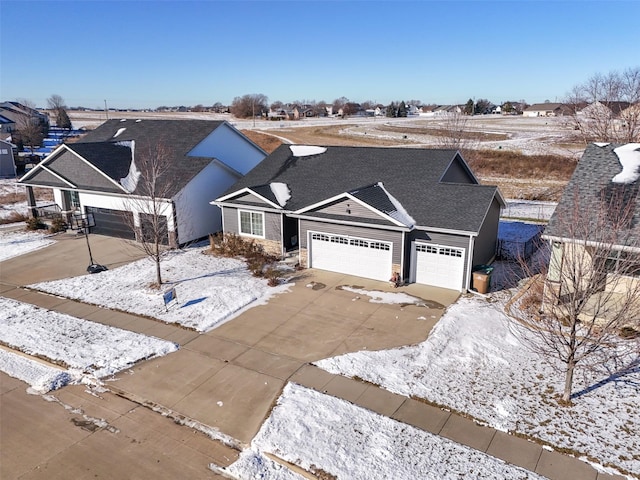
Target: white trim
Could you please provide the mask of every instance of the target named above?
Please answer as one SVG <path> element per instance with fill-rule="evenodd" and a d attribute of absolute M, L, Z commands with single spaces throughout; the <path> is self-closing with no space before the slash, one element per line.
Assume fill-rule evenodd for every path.
<path fill-rule="evenodd" d="M 386 214 L 357 198 L 347 192 L 345 192 L 312 205 L 300 209 L 294 212 L 296 214 L 301 214 L 343 198 L 355 202 L 374 213 L 396 225 L 406 227 L 403 223 Z"/>
<path fill-rule="evenodd" d="M 237 209 L 238 225 L 238 234 L 241 236 L 265 239 L 266 237 L 266 231 L 265 212 L 258 210 L 253 210 L 247 209 L 243 210 Z M 241 213 L 258 214 L 261 216 L 262 227 L 263 235 L 258 235 L 247 233 L 242 232 Z"/>
<path fill-rule="evenodd" d="M 611 242 L 597 242 L 588 240 L 574 239 L 570 238 L 545 235 L 543 234 L 541 238 L 548 241 L 581 245 L 599 248 L 603 247 L 622 252 L 640 253 L 640 247 L 637 247 L 621 245 Z"/>
<path fill-rule="evenodd" d="M 471 274 L 473 267 L 472 262 L 473 264 L 473 255 L 475 244 L 475 237 L 470 235 L 469 240 L 468 255 L 465 276 L 465 289 L 470 291 L 471 285 L 471 279 L 472 275 Z M 495 251 L 494 254 L 495 256 Z"/>
<path fill-rule="evenodd" d="M 464 231 L 432 227 L 416 226 L 415 230 L 427 232 L 444 233 L 465 236 L 477 236 L 479 232 L 468 231 Z"/>
<path fill-rule="evenodd" d="M 249 193 L 257 197 L 262 200 L 266 203 L 273 206 L 280 211 L 283 210 L 281 206 L 273 202 L 268 199 L 257 193 L 249 187 L 246 187 L 242 189 L 222 197 L 218 197 L 218 198 L 208 203 L 214 205 L 226 201 L 226 199 L 234 197 L 245 193 Z"/>
<path fill-rule="evenodd" d="M 363 278 L 368 278 L 380 281 L 386 281 L 389 275 L 393 274 L 393 262 L 394 246 L 393 241 L 381 240 L 369 237 L 365 237 L 311 230 L 307 230 L 307 266 L 310 268 L 317 268 L 313 263 L 313 235 L 323 235 L 329 237 L 340 237 L 346 239 L 349 243 L 337 242 L 326 242 L 337 245 L 344 245 L 349 248 L 357 248 L 380 252 L 386 252 L 385 254 L 388 258 L 388 264 L 382 265 L 380 262 L 375 265 L 381 265 L 381 269 L 390 270 L 384 274 L 385 278 L 363 275 L 367 273 L 373 273 L 364 269 L 358 270 L 360 264 L 352 262 L 344 262 L 350 265 L 356 265 L 355 270 L 347 269 L 338 270 L 330 269 L 326 271 L 333 271 L 347 275 L 361 276 Z M 352 240 L 367 242 L 369 244 L 374 243 L 388 246 L 388 249 L 382 248 L 374 248 L 369 245 L 366 246 L 350 244 Z M 317 239 L 318 242 L 324 243 L 323 240 Z M 373 269 L 375 275 L 376 269 Z"/>
<path fill-rule="evenodd" d="M 65 144 L 62 144 L 55 150 L 44 160 L 22 177 L 21 182 L 31 176 L 39 169 L 43 169 L 46 171 L 55 175 L 66 183 L 76 188 L 77 187 L 68 181 L 62 179 L 59 175 L 54 173 L 47 165 L 49 164 L 58 157 L 61 151 L 65 150 L 71 153 L 86 164 L 92 168 L 98 173 L 126 193 L 126 189 L 122 185 L 111 178 L 83 157 L 74 151 Z M 46 188 L 48 186 L 39 185 L 31 185 Z M 95 190 L 99 192 L 104 192 L 104 190 Z M 133 156 L 131 160 L 133 162 Z"/>
<path fill-rule="evenodd" d="M 323 223 L 337 224 L 344 225 L 353 226 L 376 229 L 389 230 L 398 232 L 400 231 L 410 232 L 412 229 L 403 225 L 401 226 L 395 226 L 371 223 L 338 220 L 331 218 L 326 218 L 303 215 L 289 214 L 290 217 L 295 218 Z"/>
<path fill-rule="evenodd" d="M 77 186 L 71 182 L 67 180 L 60 175 L 49 168 L 46 165 L 42 165 L 42 170 L 43 170 L 53 175 L 66 184 L 75 189 Z"/>

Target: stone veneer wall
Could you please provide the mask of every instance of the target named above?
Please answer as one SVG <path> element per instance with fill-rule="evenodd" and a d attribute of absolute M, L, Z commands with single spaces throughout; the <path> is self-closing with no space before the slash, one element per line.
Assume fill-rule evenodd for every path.
<path fill-rule="evenodd" d="M 282 246 L 281 242 L 275 240 L 271 240 L 263 239 L 255 238 L 257 239 L 248 239 L 250 240 L 254 240 L 256 244 L 264 246 L 265 253 L 281 258 L 282 256 Z"/>

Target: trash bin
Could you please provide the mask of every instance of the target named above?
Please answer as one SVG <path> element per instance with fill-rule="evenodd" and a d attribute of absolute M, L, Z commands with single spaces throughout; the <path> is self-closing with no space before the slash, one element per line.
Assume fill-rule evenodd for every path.
<path fill-rule="evenodd" d="M 494 268 L 489 266 L 481 265 L 482 266 L 475 267 L 472 273 L 472 278 L 473 280 L 472 285 L 473 289 L 479 293 L 484 294 L 488 293 L 490 289 L 490 280 L 491 274 Z"/>

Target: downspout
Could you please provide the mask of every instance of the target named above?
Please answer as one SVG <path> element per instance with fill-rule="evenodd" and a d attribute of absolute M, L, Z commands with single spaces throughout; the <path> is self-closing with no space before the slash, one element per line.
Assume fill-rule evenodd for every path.
<path fill-rule="evenodd" d="M 402 230 L 401 256 L 400 260 L 401 259 L 400 269 L 401 281 L 404 277 L 404 275 L 405 269 L 404 271 L 405 265 L 405 243 L 406 239 L 405 236 L 406 232 Z"/>
<path fill-rule="evenodd" d="M 284 215 L 282 212 L 280 215 L 280 228 L 281 226 L 280 235 L 281 255 L 281 257 L 284 261 L 286 253 L 286 251 L 284 237 Z"/>
<path fill-rule="evenodd" d="M 473 255 L 475 243 L 475 236 L 470 234 L 469 241 L 469 247 L 468 252 L 467 267 L 465 285 L 465 290 L 470 292 L 471 287 L 471 283 L 473 263 Z"/>

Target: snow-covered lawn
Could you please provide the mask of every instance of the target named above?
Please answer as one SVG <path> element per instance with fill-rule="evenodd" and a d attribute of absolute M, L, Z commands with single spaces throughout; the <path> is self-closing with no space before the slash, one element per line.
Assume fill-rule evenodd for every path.
<path fill-rule="evenodd" d="M 46 393 L 66 385 L 72 381 L 71 375 L 65 370 L 47 365 L 31 358 L 14 353 L 0 348 L 0 370 L 10 376 L 21 380 L 30 385 L 30 389 L 35 393 Z"/>
<path fill-rule="evenodd" d="M 288 384 L 273 411 L 252 442 L 251 447 L 243 452 L 237 461 L 224 471 L 239 479 L 260 478 L 291 480 L 304 478 L 266 456 L 270 454 L 310 471 L 324 472 L 341 479 L 426 479 L 441 480 L 466 478 L 483 479 L 542 479 L 538 475 L 505 463 L 493 457 L 341 400 L 295 384 Z"/>
<path fill-rule="evenodd" d="M 266 280 L 254 277 L 243 261 L 204 254 L 206 248 L 192 248 L 183 250 L 175 250 L 168 253 L 162 262 L 163 279 L 166 283 L 163 289 L 175 288 L 178 301 L 165 310 L 162 292 L 151 286 L 155 280 L 155 263 L 145 259 L 105 272 L 32 285 L 29 287 L 89 303 L 152 317 L 171 323 L 175 323 L 201 331 L 206 331 L 237 315 L 245 309 L 267 301 L 272 295 L 288 290 L 288 286 L 269 287 Z"/>
<path fill-rule="evenodd" d="M 77 318 L 13 300 L 0 297 L 0 342 L 29 355 L 41 357 L 68 369 L 66 380 L 78 380 L 83 377 L 100 378 L 128 368 L 142 359 L 165 355 L 178 349 L 177 345 L 167 341 Z M 11 358 L 5 358 L 7 369 L 4 362 L 0 359 L 0 369 L 13 376 L 18 376 L 11 366 L 17 361 Z M 67 383 L 59 380 L 57 386 Z M 41 388 L 43 382 L 38 381 Z M 37 389 L 39 385 L 31 385 Z M 26 368 L 36 368 L 34 365 Z M 17 377 L 26 380 L 22 376 Z"/>
<path fill-rule="evenodd" d="M 524 346 L 521 340 L 513 334 L 499 302 L 490 302 L 480 297 L 464 297 L 452 306 L 434 328 L 427 340 L 419 345 L 378 352 L 364 351 L 318 361 L 316 365 L 330 372 L 352 377 L 357 376 L 399 394 L 418 397 L 467 413 L 493 427 L 501 430 L 519 432 L 542 440 L 554 446 L 569 449 L 602 465 L 611 465 L 635 474 L 640 474 L 640 372 L 637 366 L 621 376 L 615 376 L 621 366 L 605 365 L 599 373 L 589 372 L 577 377 L 574 384 L 576 395 L 572 408 L 558 406 L 555 396 L 563 389 L 563 377 L 539 356 Z"/>
<path fill-rule="evenodd" d="M 0 262 L 36 250 L 41 249 L 56 242 L 50 237 L 52 236 L 40 232 L 18 231 L 4 231 L 0 230 Z"/>

